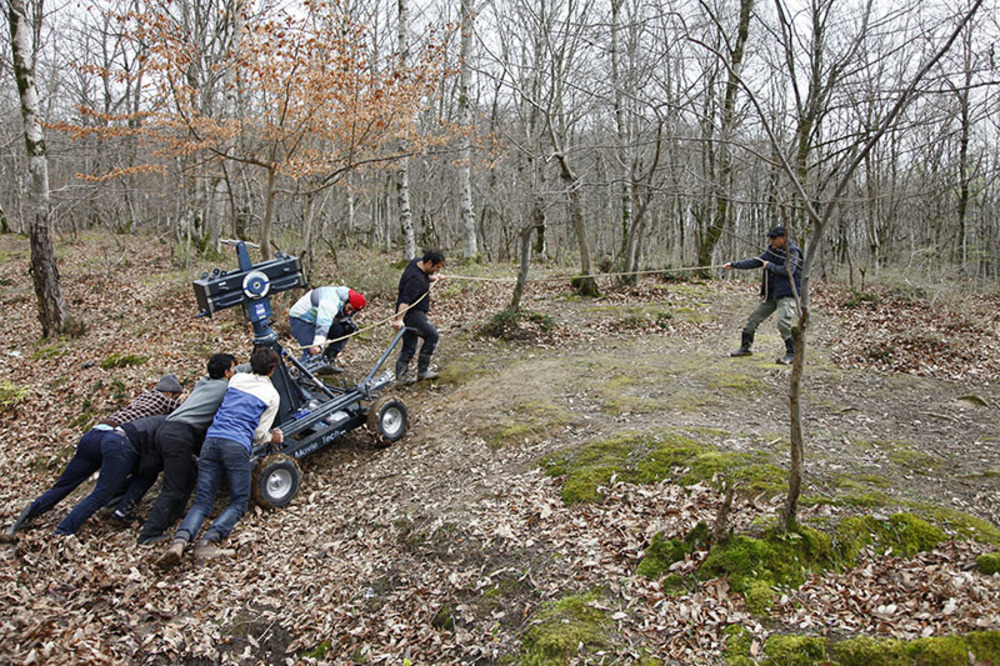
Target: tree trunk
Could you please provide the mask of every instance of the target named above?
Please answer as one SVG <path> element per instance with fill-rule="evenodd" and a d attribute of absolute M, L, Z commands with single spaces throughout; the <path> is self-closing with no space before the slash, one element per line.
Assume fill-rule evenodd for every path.
<path fill-rule="evenodd" d="M 47 153 L 40 115 L 38 92 L 35 83 L 33 36 L 23 0 L 8 0 L 8 12 L 12 51 L 12 62 L 20 99 L 31 187 L 31 199 L 29 229 L 31 252 L 31 273 L 39 309 L 39 317 L 44 338 L 63 332 L 68 318 L 50 233 L 50 200 Z"/>
<path fill-rule="evenodd" d="M 463 256 L 467 259 L 474 259 L 478 254 L 476 222 L 472 193 L 471 173 L 472 155 L 472 112 L 470 96 L 471 62 L 474 18 L 470 0 L 460 0 L 461 20 L 461 49 L 459 107 L 459 123 L 464 132 L 461 139 L 461 165 L 459 171 L 459 178 L 461 186 L 460 205 L 463 234 Z"/>
<path fill-rule="evenodd" d="M 403 157 L 397 176 L 396 184 L 400 223 L 402 235 L 401 243 L 403 254 L 403 259 L 408 261 L 416 257 L 417 252 L 411 207 L 409 181 L 409 158 Z M 397 0 L 398 18 L 398 43 L 400 66 L 401 70 L 405 71 L 409 58 L 409 19 L 408 0 Z M 405 152 L 406 148 L 402 145 L 401 152 Z"/>
<path fill-rule="evenodd" d="M 729 71 L 719 128 L 719 172 L 716 184 L 716 204 L 713 217 L 699 246 L 698 255 L 698 265 L 707 266 L 712 264 L 715 248 L 729 221 L 730 192 L 732 171 L 732 155 L 729 143 L 732 139 L 736 122 L 735 107 L 737 94 L 740 87 L 740 73 L 745 47 L 748 37 L 753 0 L 740 0 L 740 15 L 735 44 L 730 53 Z"/>
<path fill-rule="evenodd" d="M 577 239 L 581 265 L 581 275 L 574 280 L 574 285 L 582 296 L 596 297 L 600 293 L 593 275 L 592 263 L 588 238 L 586 234 L 585 218 L 580 193 L 580 181 L 571 168 L 565 155 L 559 154 L 557 157 L 560 167 L 561 178 L 567 187 L 569 199 L 569 214 Z"/>
<path fill-rule="evenodd" d="M 273 254 L 271 240 L 274 210 L 274 202 L 276 194 L 276 169 L 268 167 L 265 188 L 265 212 L 261 230 L 260 245 L 260 249 L 262 257 L 265 261 L 271 259 Z"/>
<path fill-rule="evenodd" d="M 515 312 L 519 310 L 520 304 L 528 277 L 530 264 L 532 245 L 532 233 L 534 229 L 534 225 L 528 225 L 522 229 L 519 235 L 519 271 L 517 281 L 512 296 L 511 304 L 509 309 Z"/>

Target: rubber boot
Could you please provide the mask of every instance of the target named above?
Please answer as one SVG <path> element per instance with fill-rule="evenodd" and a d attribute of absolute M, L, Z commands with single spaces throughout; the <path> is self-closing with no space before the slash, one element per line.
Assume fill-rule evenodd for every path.
<path fill-rule="evenodd" d="M 403 363 L 397 360 L 395 368 L 395 380 L 397 385 L 401 385 L 410 383 L 409 368 L 408 363 Z"/>
<path fill-rule="evenodd" d="M 234 549 L 225 549 L 218 546 L 218 537 L 210 533 L 200 540 L 195 548 L 194 555 L 195 559 L 200 562 L 211 559 L 223 557 L 230 557 L 236 554 Z"/>
<path fill-rule="evenodd" d="M 28 504 L 23 510 L 14 522 L 3 534 L 4 540 L 11 541 L 15 540 L 15 535 L 17 531 L 29 525 L 35 516 L 31 511 L 32 504 Z"/>
<path fill-rule="evenodd" d="M 785 343 L 786 352 L 784 356 L 776 360 L 776 363 L 783 365 L 790 365 L 794 362 L 795 356 L 794 338 L 789 338 L 784 341 Z"/>
<path fill-rule="evenodd" d="M 323 370 L 328 373 L 339 374 L 343 373 L 343 369 L 335 364 L 335 360 L 340 351 L 333 351 L 332 345 L 324 351 L 323 356 L 329 365 L 329 366 Z"/>
<path fill-rule="evenodd" d="M 160 569 L 168 569 L 173 567 L 180 563 L 185 548 L 188 542 L 186 539 L 181 539 L 175 538 L 168 550 L 166 551 L 157 559 L 156 564 Z"/>
<path fill-rule="evenodd" d="M 754 339 L 754 333 L 748 332 L 744 330 L 742 333 L 741 342 L 741 347 L 730 353 L 730 357 L 740 357 L 752 355 L 751 349 Z"/>
<path fill-rule="evenodd" d="M 429 355 L 424 355 L 422 354 L 418 356 L 418 369 L 417 376 L 418 380 L 433 380 L 439 377 L 438 373 L 434 372 L 430 367 L 432 357 Z"/>

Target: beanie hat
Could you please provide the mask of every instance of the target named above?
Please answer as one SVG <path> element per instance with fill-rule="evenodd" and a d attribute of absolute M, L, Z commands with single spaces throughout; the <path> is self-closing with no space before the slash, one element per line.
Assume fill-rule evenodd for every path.
<path fill-rule="evenodd" d="M 166 393 L 180 393 L 184 391 L 177 377 L 173 374 L 165 374 L 155 386 L 155 390 Z"/>
<path fill-rule="evenodd" d="M 349 289 L 349 303 L 355 311 L 361 311 L 366 305 L 366 300 L 364 296 L 357 292 Z"/>

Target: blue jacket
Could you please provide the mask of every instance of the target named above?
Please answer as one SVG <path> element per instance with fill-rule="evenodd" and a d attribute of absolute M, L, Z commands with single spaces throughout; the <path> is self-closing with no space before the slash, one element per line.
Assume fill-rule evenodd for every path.
<path fill-rule="evenodd" d="M 779 250 L 769 247 L 758 257 L 730 263 L 734 269 L 752 269 L 762 267 L 764 261 L 769 262 L 767 268 L 763 273 L 760 290 L 761 300 L 776 300 L 794 295 L 792 290 L 786 258 L 790 257 L 793 278 L 795 282 L 795 292 L 800 294 L 801 272 L 803 256 L 800 248 L 791 241 L 786 241 L 784 249 Z"/>

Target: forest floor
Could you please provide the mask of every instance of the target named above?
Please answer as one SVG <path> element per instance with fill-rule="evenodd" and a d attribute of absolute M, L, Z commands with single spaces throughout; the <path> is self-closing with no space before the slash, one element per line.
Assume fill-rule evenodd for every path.
<path fill-rule="evenodd" d="M 916 638 L 1000 629 L 1000 578 L 975 571 L 975 558 L 1000 546 L 1000 297 L 943 295 L 915 287 L 854 292 L 841 285 L 817 284 L 803 387 L 806 474 L 801 519 L 815 525 L 853 515 L 888 516 L 902 510 L 924 517 L 956 537 L 916 556 L 870 547 L 855 567 L 816 573 L 800 588 L 781 589 L 769 611 L 752 613 L 723 577 L 701 580 L 679 594 L 635 571 L 655 532 L 679 540 L 700 522 L 714 523 L 725 494 L 722 483 L 742 484 L 728 519 L 737 534 L 770 522 L 781 509 L 788 458 L 788 369 L 773 363 L 783 347 L 771 319 L 762 326 L 751 358 L 728 358 L 757 293 L 750 281 L 668 281 L 650 277 L 627 289 L 601 278 L 602 298 L 581 300 L 564 282 L 531 282 L 522 305 L 538 315 L 510 340 L 482 337 L 477 331 L 509 302 L 511 283 L 446 279 L 435 291 L 431 317 L 442 332 L 439 381 L 395 391 L 409 408 L 409 434 L 385 449 L 360 430 L 303 460 L 304 484 L 289 507 L 268 513 L 252 506 L 230 537 L 236 558 L 161 572 L 152 565 L 164 546 L 137 546 L 137 528 L 118 530 L 96 515 L 74 538 L 53 538 L 51 529 L 92 484 L 86 484 L 10 545 L 0 544 L 0 663 L 116 662 L 177 663 L 525 663 L 569 640 L 569 660 L 590 663 L 711 663 L 723 660 L 728 626 L 741 625 L 750 635 L 751 656 L 761 655 L 767 637 L 780 634 Z M 190 388 L 216 350 L 248 354 L 249 328 L 234 311 L 198 320 L 189 281 L 211 266 L 235 267 L 235 256 L 180 269 L 167 244 L 150 238 L 87 236 L 57 241 L 68 308 L 87 328 L 78 338 L 40 340 L 25 238 L 0 235 L 0 336 L 0 522 L 5 526 L 57 477 L 84 429 L 170 371 Z M 619 448 L 623 441 L 661 442 L 678 437 L 697 443 L 702 454 L 739 454 L 709 477 L 679 482 L 697 461 L 660 480 L 637 479 L 630 454 L 597 470 L 590 501 L 573 502 L 559 464 Z M 315 269 L 322 282 L 347 283 L 370 297 L 362 324 L 390 313 L 397 271 L 385 257 L 340 251 L 337 266 L 327 257 Z M 356 378 L 370 368 L 391 335 L 381 328 L 352 341 L 340 360 Z M 671 569 L 692 575 L 708 553 L 696 549 Z M 113 354 L 145 357 L 139 364 L 105 368 Z M 549 637 L 563 628 L 597 623 L 598 631 Z M 499 274 L 497 268 L 454 266 L 447 273 Z"/>

